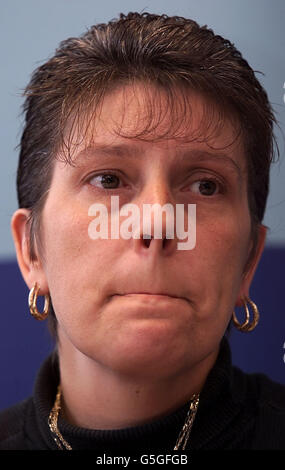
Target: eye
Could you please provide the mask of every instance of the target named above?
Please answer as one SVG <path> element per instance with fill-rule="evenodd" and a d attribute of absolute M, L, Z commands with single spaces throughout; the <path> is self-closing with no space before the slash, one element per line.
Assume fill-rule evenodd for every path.
<path fill-rule="evenodd" d="M 102 185 L 104 190 L 105 189 L 117 189 L 120 184 L 120 179 L 116 174 L 110 173 L 101 173 L 103 174 L 94 175 L 89 179 L 89 183 L 93 186 L 100 187 L 100 185 Z"/>
<path fill-rule="evenodd" d="M 193 189 L 194 187 L 194 192 L 199 192 L 201 195 L 206 196 L 211 196 L 216 194 L 221 191 L 221 186 L 219 182 L 215 179 L 210 179 L 206 178 L 208 179 L 202 179 L 197 181 L 190 185 Z"/>

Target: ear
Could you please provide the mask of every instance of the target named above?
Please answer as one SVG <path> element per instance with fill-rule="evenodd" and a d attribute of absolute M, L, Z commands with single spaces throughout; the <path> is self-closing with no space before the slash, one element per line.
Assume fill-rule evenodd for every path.
<path fill-rule="evenodd" d="M 263 253 L 266 240 L 267 227 L 261 224 L 260 223 L 258 230 L 258 240 L 257 247 L 255 255 L 247 272 L 242 282 L 236 304 L 237 307 L 240 307 L 244 305 L 242 299 L 245 297 L 249 298 L 249 290 L 255 273 L 259 262 Z M 252 248 L 252 244 L 251 246 L 250 250 Z"/>
<path fill-rule="evenodd" d="M 14 241 L 17 259 L 22 276 L 28 287 L 30 290 L 36 281 L 40 287 L 39 295 L 44 295 L 49 292 L 45 274 L 39 257 L 35 260 L 31 261 L 30 256 L 29 248 L 30 244 L 29 241 L 28 218 L 31 212 L 31 211 L 22 207 L 14 213 L 11 220 L 11 230 Z"/>

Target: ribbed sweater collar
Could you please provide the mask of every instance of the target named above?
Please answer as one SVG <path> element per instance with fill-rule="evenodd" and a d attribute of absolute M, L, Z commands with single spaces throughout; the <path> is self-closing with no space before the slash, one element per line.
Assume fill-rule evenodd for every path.
<path fill-rule="evenodd" d="M 188 445 L 189 449 L 215 448 L 218 442 L 222 446 L 224 439 L 230 439 L 230 424 L 240 412 L 244 394 L 243 380 L 239 380 L 237 384 L 233 385 L 234 368 L 232 366 L 230 348 L 227 339 L 223 337 L 217 359 L 207 378 L 200 395 L 200 401 L 197 413 L 190 436 Z M 168 453 L 172 451 L 179 433 L 184 423 L 188 409 L 190 403 L 186 403 L 175 411 L 168 415 L 143 425 L 117 430 L 93 430 L 76 427 L 66 422 L 59 416 L 58 425 L 60 432 L 74 450 L 90 449 L 120 455 L 123 451 L 135 453 L 164 451 Z M 58 449 L 48 426 L 48 417 L 55 400 L 56 391 L 59 380 L 59 373 L 58 362 L 50 355 L 43 364 L 37 376 L 33 396 L 37 426 L 47 449 Z"/>

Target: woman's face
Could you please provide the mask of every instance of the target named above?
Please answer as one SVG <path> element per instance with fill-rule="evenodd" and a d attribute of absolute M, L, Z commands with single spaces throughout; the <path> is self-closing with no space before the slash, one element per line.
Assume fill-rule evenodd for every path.
<path fill-rule="evenodd" d="M 251 275 L 245 279 L 243 273 L 251 246 L 250 233 L 251 223 L 248 205 L 246 160 L 241 142 L 234 139 L 234 130 L 229 122 L 208 143 L 191 139 L 192 132 L 199 128 L 203 109 L 203 99 L 193 94 L 189 95 L 193 119 L 186 125 L 189 143 L 172 138 L 155 141 L 121 137 L 114 131 L 120 128 L 121 134 L 127 134 L 142 123 L 147 113 L 143 89 L 138 86 L 134 89 L 126 86 L 112 92 L 106 97 L 96 121 L 96 130 L 92 143 L 87 150 L 84 140 L 76 149 L 74 156 L 75 167 L 56 160 L 51 186 L 42 215 L 42 239 L 46 261 L 26 275 L 26 281 L 30 288 L 36 280 L 41 284 L 41 293 L 50 292 L 57 318 L 60 349 L 71 348 L 115 372 L 145 375 L 169 375 L 187 370 L 216 350 L 230 320 L 235 305 L 242 305 L 241 299 L 248 291 Z M 96 217 L 88 215 L 90 205 L 101 202 L 111 214 L 111 196 L 119 196 L 119 206 L 129 203 L 137 205 L 142 213 L 143 204 L 184 204 L 185 228 L 188 228 L 187 211 L 188 204 L 196 204 L 196 244 L 193 250 L 177 250 L 177 238 L 167 240 L 166 245 L 159 239 L 152 240 L 149 246 L 141 239 L 91 239 L 88 230 L 90 223 Z M 104 180 L 102 172 L 115 175 Z M 259 234 L 264 242 L 265 232 Z"/>

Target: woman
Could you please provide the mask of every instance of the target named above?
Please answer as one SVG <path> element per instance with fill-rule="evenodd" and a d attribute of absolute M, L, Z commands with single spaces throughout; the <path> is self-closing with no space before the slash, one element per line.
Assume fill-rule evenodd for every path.
<path fill-rule="evenodd" d="M 249 66 L 232 44 L 191 20 L 175 17 L 131 13 L 107 24 L 93 26 L 83 37 L 65 40 L 50 60 L 35 71 L 25 93 L 26 123 L 22 138 L 17 182 L 19 206 L 12 219 L 12 230 L 20 269 L 28 288 L 31 315 L 40 320 L 47 318 L 58 343 L 54 354 L 45 361 L 37 377 L 33 397 L 1 413 L 0 449 L 91 449 L 116 455 L 191 449 L 285 449 L 285 388 L 260 375 L 247 375 L 232 365 L 226 333 L 231 321 L 243 332 L 252 331 L 258 322 L 260 312 L 248 292 L 265 244 L 266 228 L 262 223 L 268 192 L 269 171 L 274 151 L 273 124 L 275 120 L 266 94 Z M 167 216 L 161 219 L 161 235 L 157 236 L 154 217 L 147 227 L 141 218 L 135 237 L 116 236 L 114 218 L 122 224 L 127 214 L 114 209 L 112 197 L 118 196 L 119 208 L 132 203 L 142 215 L 146 203 L 175 208 L 182 205 L 184 218 L 178 227 L 196 228 L 192 249 L 177 249 L 179 235 L 170 238 Z M 107 234 L 99 239 L 94 232 L 94 203 L 100 205 Z M 234 311 L 244 305 L 245 318 L 238 320 Z M 45 298 L 43 313 L 36 307 L 39 295 Z M 196 207 L 195 218 L 190 218 L 189 207 Z"/>

